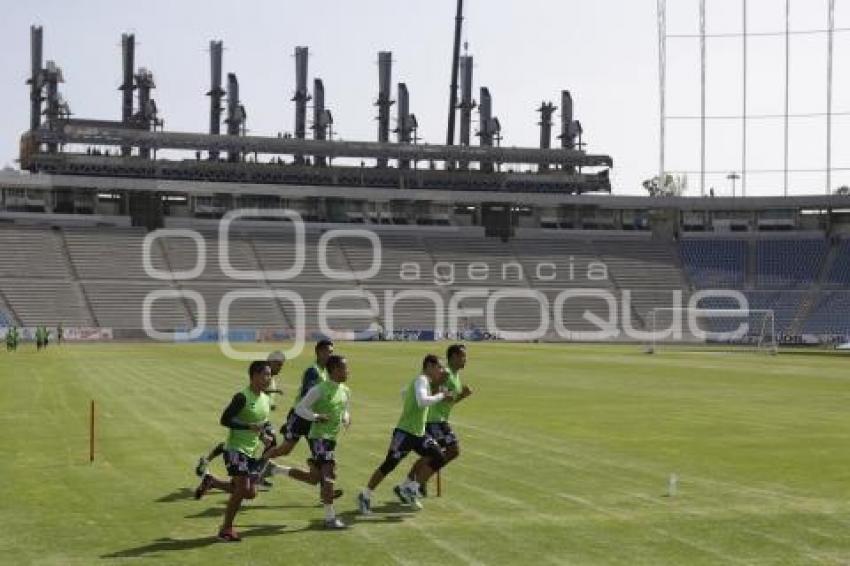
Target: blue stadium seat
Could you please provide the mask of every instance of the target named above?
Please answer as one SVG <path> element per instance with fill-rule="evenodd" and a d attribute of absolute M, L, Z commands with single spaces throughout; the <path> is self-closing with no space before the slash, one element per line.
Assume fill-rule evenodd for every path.
<path fill-rule="evenodd" d="M 773 239 L 761 240 L 757 243 L 757 284 L 759 288 L 774 289 L 798 289 L 810 286 L 816 278 L 823 262 L 828 248 L 825 239 Z"/>
<path fill-rule="evenodd" d="M 850 287 L 850 240 L 843 240 L 838 244 L 836 257 L 828 275 L 826 283 L 831 286 Z"/>
<path fill-rule="evenodd" d="M 681 256 L 684 267 L 692 283 L 698 288 L 743 288 L 745 277 L 747 250 L 746 243 L 742 240 L 723 240 L 684 239 L 681 243 Z"/>

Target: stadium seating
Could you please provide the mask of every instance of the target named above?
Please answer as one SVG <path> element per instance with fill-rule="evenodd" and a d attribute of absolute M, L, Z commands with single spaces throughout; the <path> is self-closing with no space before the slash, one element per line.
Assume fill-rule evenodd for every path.
<path fill-rule="evenodd" d="M 824 239 L 770 239 L 758 241 L 756 250 L 758 286 L 762 288 L 784 289 L 803 288 L 810 286 L 817 276 L 824 259 L 827 249 L 827 245 Z M 793 257 L 793 261 L 788 260 Z"/>
<path fill-rule="evenodd" d="M 284 226 L 234 229 L 229 238 L 230 262 L 235 269 L 265 272 L 268 276 L 249 280 L 231 280 L 220 267 L 218 232 L 198 229 L 205 244 L 205 265 L 195 280 L 151 280 L 141 262 L 145 232 L 139 228 L 0 226 L 0 312 L 8 302 L 7 323 L 17 316 L 24 325 L 55 324 L 142 329 L 142 303 L 152 290 L 199 292 L 206 306 L 206 326 L 217 327 L 222 296 L 242 288 L 266 295 L 272 291 L 295 291 L 305 303 L 305 326 L 310 332 L 319 329 L 318 305 L 328 291 L 343 291 L 327 305 L 336 311 L 328 321 L 330 328 L 347 332 L 392 325 L 394 330 L 435 328 L 439 319 L 448 325 L 449 305 L 455 303 L 464 310 L 458 318 L 459 330 L 486 327 L 485 305 L 495 305 L 494 318 L 501 331 L 534 331 L 541 323 L 541 307 L 533 294 L 543 298 L 550 339 L 559 325 L 573 331 L 598 332 L 598 326 L 587 319 L 586 313 L 609 320 L 608 302 L 598 294 L 612 294 L 620 307 L 627 291 L 631 301 L 625 313 L 616 312 L 618 329 L 628 320 L 635 329 L 646 329 L 652 309 L 687 305 L 692 289 L 736 289 L 744 291 L 753 309 L 774 309 L 777 333 L 799 330 L 817 333 L 844 332 L 850 282 L 850 241 L 839 241 L 831 252 L 826 239 L 765 238 L 754 241 L 755 258 L 749 258 L 750 242 L 739 238 L 686 238 L 678 244 L 651 238 L 649 234 L 625 234 L 591 238 L 592 233 L 534 234 L 506 242 L 486 237 L 476 228 L 379 227 L 381 262 L 376 273 L 343 280 L 331 280 L 322 273 L 317 255 L 322 231 L 307 229 L 302 273 L 292 280 L 275 280 L 267 272 L 287 269 L 295 264 L 296 250 L 294 233 Z M 291 330 L 298 323 L 296 308 L 288 299 L 265 296 L 239 299 L 231 305 L 228 318 L 232 328 Z M 377 250 L 367 238 L 348 235 L 326 241 L 326 265 L 339 272 L 367 271 Z M 171 235 L 159 239 L 150 249 L 152 266 L 162 271 L 191 269 L 197 262 L 197 246 L 193 239 Z M 194 327 L 200 319 L 196 304 L 190 299 L 170 298 L 156 301 L 150 314 L 155 328 L 163 331 Z M 585 294 L 558 301 L 559 292 L 584 289 Z M 729 307 L 721 299 L 700 304 L 707 308 Z M 711 321 L 712 329 L 723 329 L 732 322 Z M 747 282 L 747 264 L 755 266 L 753 281 Z M 504 290 L 508 296 L 494 301 L 493 291 Z M 820 276 L 825 292 L 812 287 Z M 812 306 L 808 320 L 801 317 Z"/>
<path fill-rule="evenodd" d="M 145 234 L 144 230 L 137 228 L 128 229 L 116 228 L 110 229 L 106 235 L 102 229 L 71 227 L 62 230 L 69 254 L 79 277 L 84 280 L 123 280 L 127 279 L 144 280 L 149 279 L 143 267 L 143 243 Z M 151 263 L 157 270 L 168 270 L 160 246 L 154 244 L 151 248 Z"/>
<path fill-rule="evenodd" d="M 747 252 L 747 244 L 744 240 L 732 239 L 684 239 L 680 246 L 682 261 L 688 276 L 696 288 L 720 288 L 743 289 L 745 283 Z"/>
<path fill-rule="evenodd" d="M 46 228 L 0 227 L 0 278 L 12 277 L 29 278 L 56 278 L 63 279 L 70 278 L 71 274 L 63 252 L 61 238 L 56 231 Z"/>
<path fill-rule="evenodd" d="M 850 287 L 850 240 L 841 240 L 836 246 L 834 262 L 830 270 L 825 283 L 829 286 L 841 287 L 846 288 Z"/>
<path fill-rule="evenodd" d="M 27 326 L 63 324 L 67 326 L 94 326 L 94 321 L 76 284 L 67 280 L 40 278 L 0 279 L 0 285 L 6 298 L 12 305 L 22 324 Z"/>
<path fill-rule="evenodd" d="M 833 291 L 823 293 L 803 327 L 803 333 L 830 334 L 848 336 L 850 333 L 850 291 Z"/>

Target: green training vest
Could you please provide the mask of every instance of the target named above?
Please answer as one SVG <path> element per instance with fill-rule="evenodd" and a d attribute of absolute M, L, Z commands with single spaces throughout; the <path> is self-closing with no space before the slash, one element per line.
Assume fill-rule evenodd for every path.
<path fill-rule="evenodd" d="M 328 415 L 328 422 L 321 422 L 314 421 L 311 426 L 308 437 L 312 439 L 322 439 L 335 440 L 339 433 L 343 423 L 343 420 L 351 390 L 344 384 L 338 383 L 332 380 L 322 381 L 318 386 L 320 393 L 320 398 L 312 405 L 312 410 L 316 413 Z"/>
<path fill-rule="evenodd" d="M 428 423 L 447 422 L 454 403 L 449 401 L 444 400 L 430 407 L 428 411 L 427 420 Z M 459 372 L 452 372 L 449 368 L 445 368 L 449 375 L 444 386 L 457 397 L 462 392 L 462 385 Z"/>
<path fill-rule="evenodd" d="M 427 407 L 422 408 L 417 404 L 414 389 L 414 384 L 420 377 L 416 377 L 407 387 L 404 392 L 402 413 L 396 427 L 415 436 L 423 436 L 425 431 L 426 419 L 428 411 Z"/>
<path fill-rule="evenodd" d="M 246 425 L 261 424 L 267 421 L 270 410 L 270 403 L 269 396 L 262 391 L 258 396 L 248 386 L 240 392 L 246 397 L 246 404 L 236 417 L 237 421 Z M 257 432 L 252 430 L 244 430 L 230 429 L 225 446 L 227 450 L 233 450 L 241 452 L 252 458 L 262 443 Z"/>

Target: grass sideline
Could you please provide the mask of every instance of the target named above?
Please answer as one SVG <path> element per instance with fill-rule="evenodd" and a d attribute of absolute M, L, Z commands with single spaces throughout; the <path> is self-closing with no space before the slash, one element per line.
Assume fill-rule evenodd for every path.
<path fill-rule="evenodd" d="M 337 507 L 354 527 L 346 532 L 323 532 L 317 491 L 280 477 L 236 518 L 244 542 L 227 546 L 213 542 L 226 497 L 215 493 L 198 502 L 191 498 L 196 458 L 224 436 L 217 418 L 232 394 L 247 382 L 245 363 L 225 360 L 214 345 L 65 344 L 37 354 L 29 343 L 15 354 L 0 353 L 2 444 L 0 511 L 0 563 L 57 565 L 127 564 L 141 559 L 154 564 L 517 564 L 540 563 L 601 564 L 754 564 L 845 563 L 850 560 L 850 376 L 847 356 L 665 351 L 646 357 L 638 346 L 471 344 L 465 380 L 476 393 L 456 409 L 453 420 L 462 442 L 462 457 L 444 472 L 444 497 L 426 499 L 424 510 L 414 514 L 394 503 L 391 489 L 413 460 L 405 461 L 375 494 L 376 516 L 364 519 L 354 517 L 354 496 L 382 458 L 400 410 L 399 389 L 416 374 L 422 355 L 446 344 L 410 343 L 341 343 L 336 349 L 350 358 L 354 424 L 338 443 L 339 483 L 347 492 Z M 280 425 L 309 357 L 306 352 L 283 369 L 286 399 L 273 416 Z M 97 462 L 88 463 L 88 400 L 98 401 Z M 665 497 L 670 473 L 680 476 L 677 497 Z M 286 462 L 303 463 L 307 450 L 302 443 Z M 221 461 L 212 468 L 223 474 Z"/>

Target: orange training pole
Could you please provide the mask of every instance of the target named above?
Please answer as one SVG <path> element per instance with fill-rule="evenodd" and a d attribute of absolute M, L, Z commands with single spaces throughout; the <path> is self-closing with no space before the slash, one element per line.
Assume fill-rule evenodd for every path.
<path fill-rule="evenodd" d="M 437 476 L 436 480 L 437 486 L 437 497 L 441 497 L 442 493 L 442 488 L 441 473 L 438 469 L 436 476 Z"/>
<path fill-rule="evenodd" d="M 89 449 L 90 463 L 94 463 L 95 453 L 95 401 L 91 399 L 90 408 L 90 425 L 89 429 L 90 443 Z"/>

